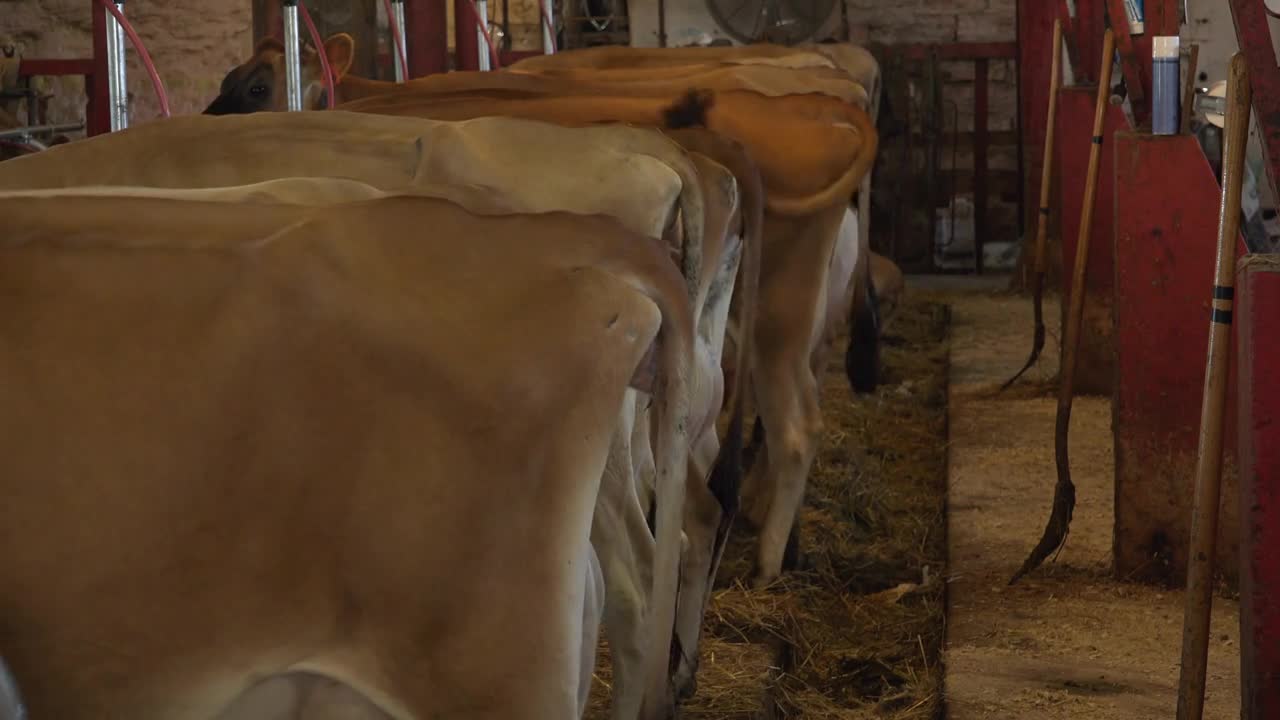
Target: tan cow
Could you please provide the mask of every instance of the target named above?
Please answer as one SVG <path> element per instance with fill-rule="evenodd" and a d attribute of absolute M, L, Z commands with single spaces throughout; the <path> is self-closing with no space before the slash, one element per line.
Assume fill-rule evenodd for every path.
<path fill-rule="evenodd" d="M 0 185 L 76 184 L 99 176 L 96 167 L 111 166 L 110 181 L 160 185 L 195 185 L 256 179 L 263 174 L 324 172 L 328 167 L 345 167 L 340 158 L 327 158 L 329 147 L 346 151 L 345 138 L 354 132 L 367 135 L 360 150 L 387 159 L 391 169 L 415 167 L 414 176 L 397 179 L 364 164 L 360 169 L 387 186 L 427 191 L 423 181 L 492 182 L 494 196 L 516 210 L 566 209 L 613 214 L 634 231 L 661 238 L 677 192 L 685 198 L 683 218 L 702 219 L 701 195 L 727 197 L 736 193 L 731 175 L 712 182 L 700 191 L 696 184 L 714 170 L 705 166 L 699 174 L 677 145 L 651 131 L 620 127 L 596 127 L 575 131 L 535 122 L 493 117 L 452 124 L 337 113 L 265 116 L 233 119 L 185 118 L 97 138 L 0 174 Z M 607 629 L 614 652 L 616 717 L 634 717 L 642 688 L 632 680 L 639 676 L 647 634 L 641 618 L 653 602 L 644 591 L 652 571 L 653 541 L 644 522 L 654 488 L 643 499 L 635 496 L 632 464 L 610 462 L 621 469 L 607 480 L 593 536 L 608 582 Z M 724 247 L 727 218 L 720 217 L 708 249 L 700 250 L 703 228 L 690 225 L 683 259 L 706 257 L 710 270 L 698 284 L 698 263 L 687 263 L 697 309 L 706 306 L 709 293 L 725 301 L 697 314 L 699 371 L 693 375 L 691 437 L 710 436 L 698 445 L 711 448 L 717 469 L 739 460 L 741 442 L 732 445 L 724 460 L 717 459 L 713 419 L 721 401 L 719 356 L 738 257 L 737 247 Z M 340 192 L 352 192 L 352 199 L 371 196 L 354 182 L 310 179 L 217 190 L 190 190 L 173 194 L 195 199 L 223 196 L 227 201 L 266 198 L 312 204 L 331 202 Z M 135 145 L 178 147 L 199 142 L 198 151 L 180 156 L 144 156 L 133 151 Z M 709 528 L 690 528 L 691 543 L 708 545 L 695 557 L 704 558 L 717 538 L 714 521 Z M 698 466 L 701 491 L 693 501 L 714 503 L 712 509 L 699 511 L 699 517 L 720 511 L 704 482 L 711 468 Z M 280 163 L 267 165 L 248 160 L 257 146 L 279 154 Z M 635 446 L 628 434 L 618 436 L 613 453 L 629 459 Z M 397 149 L 418 154 L 416 163 L 392 155 Z M 382 138 L 391 148 L 371 147 L 372 138 Z M 462 203 L 474 211 L 487 210 L 464 198 Z M 686 603 L 701 607 L 706 599 L 694 596 Z M 154 194 L 158 191 L 128 190 L 128 194 Z M 729 470 L 736 496 L 736 471 Z M 752 245 L 758 258 L 758 229 Z M 50 191 L 30 191 L 25 195 L 47 195 Z"/>
<path fill-rule="evenodd" d="M 587 669 L 584 611 L 592 575 L 589 530 L 603 466 L 629 383 L 656 347 L 655 408 L 670 431 L 657 439 L 659 483 L 683 482 L 685 395 L 693 331 L 681 280 L 660 248 L 607 220 L 560 214 L 478 217 L 447 201 L 396 197 L 325 208 L 219 204 L 172 200 L 68 197 L 0 199 L 7 226 L 0 271 L 6 298 L 0 321 L 8 336 L 0 366 L 12 382 L 3 413 L 4 497 L 0 510 L 1 652 L 35 718 L 214 716 L 260 679 L 301 671 L 338 679 L 392 717 L 565 718 L 580 712 Z M 659 509 L 659 534 L 679 527 Z M 663 717 L 666 709 L 650 705 L 645 717 Z M 654 647 L 667 647 L 658 622 Z"/>
<path fill-rule="evenodd" d="M 822 423 L 813 368 L 822 364 L 816 354 L 823 352 L 828 323 L 825 298 L 831 264 L 850 197 L 862 181 L 875 151 L 875 134 L 864 113 L 833 98 L 817 95 L 770 98 L 744 91 L 717 93 L 709 110 L 697 93 L 689 96 L 685 107 L 663 114 L 666 125 L 702 125 L 741 141 L 760 165 L 769 211 L 765 218 L 759 313 L 757 317 L 753 384 L 767 439 L 766 450 L 751 472 L 761 475 L 750 485 L 768 490 L 760 501 L 748 506 L 749 515 L 761 530 L 756 585 L 764 585 L 778 577 L 784 564 L 784 551 L 797 521 L 807 475 L 820 438 Z M 655 101 L 634 97 L 551 97 L 526 99 L 488 98 L 479 90 L 472 97 L 443 99 L 409 92 L 368 98 L 343 106 L 351 110 L 453 120 L 483 114 L 519 115 L 573 125 L 607 121 L 654 122 Z M 856 273 L 855 282 L 866 283 L 866 271 Z M 834 142 L 821 143 L 822 134 L 829 134 Z"/>

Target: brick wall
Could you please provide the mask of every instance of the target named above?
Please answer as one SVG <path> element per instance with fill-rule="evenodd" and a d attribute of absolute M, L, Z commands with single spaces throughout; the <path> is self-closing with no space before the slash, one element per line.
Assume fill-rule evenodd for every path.
<path fill-rule="evenodd" d="M 1015 0 L 846 0 L 850 41 L 861 44 L 880 45 L 970 42 L 1011 42 L 1016 39 Z M 945 206 L 952 192 L 947 173 L 954 163 L 959 170 L 956 191 L 961 196 L 969 194 L 973 163 L 971 140 L 962 134 L 974 130 L 974 65 L 971 61 L 939 62 L 942 97 L 942 116 L 936 120 L 943 135 L 938 148 L 939 204 Z M 928 193 L 925 176 L 924 141 L 917 137 L 909 165 L 905 149 L 897 145 L 898 139 L 891 140 L 881 153 L 881 158 L 893 158 L 894 163 L 882 163 L 881 171 L 902 177 L 885 179 L 879 186 L 908 187 L 914 182 L 921 192 L 891 199 L 891 203 L 908 203 L 906 222 L 915 248 L 899 249 L 909 255 L 923 252 L 928 241 Z M 1017 240 L 1016 172 L 1017 166 L 1016 146 L 1007 143 L 992 146 L 988 154 L 988 168 L 1005 174 L 990 183 L 989 229 L 988 242 Z M 995 134 L 1016 129 L 1016 65 L 1013 60 L 990 60 L 988 130 Z M 895 115 L 901 118 L 905 104 L 910 103 L 913 132 L 924 133 L 926 84 L 923 64 L 914 63 L 897 68 L 883 67 Z M 962 132 L 958 146 L 949 133 Z"/>
<path fill-rule="evenodd" d="M 250 0 L 222 0 L 212 3 L 195 3 L 172 0 L 133 0 L 126 4 L 126 13 L 149 51 L 166 89 L 173 115 L 197 113 L 213 98 L 226 71 L 249 56 L 252 46 Z M 89 57 L 92 51 L 90 0 L 0 0 L 0 44 L 17 43 L 24 57 L 55 58 Z M 149 80 L 134 51 L 127 51 L 132 125 L 158 117 L 159 106 Z M 84 120 L 83 82 L 78 78 L 49 81 L 49 88 L 58 95 L 50 103 L 51 120 L 62 123 Z"/>

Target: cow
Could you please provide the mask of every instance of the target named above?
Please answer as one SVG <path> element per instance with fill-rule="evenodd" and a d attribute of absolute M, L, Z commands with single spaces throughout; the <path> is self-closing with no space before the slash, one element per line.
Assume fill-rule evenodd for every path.
<path fill-rule="evenodd" d="M 306 672 L 341 681 L 391 717 L 558 718 L 580 715 L 590 674 L 590 593 L 601 583 L 588 538 L 609 445 L 630 386 L 652 392 L 663 435 L 656 439 L 659 484 L 682 483 L 688 440 L 684 436 L 693 328 L 682 279 L 662 247 L 604 218 L 557 213 L 480 217 L 447 200 L 397 196 L 330 206 L 237 205 L 166 198 L 66 197 L 0 199 L 7 232 L 0 250 L 1 330 L 8 339 L 0 358 L 9 386 L 3 422 L 6 463 L 0 525 L 0 650 L 32 715 L 59 718 L 214 716 L 262 678 Z M 666 717 L 660 693 L 649 693 L 644 718 Z M 666 648 L 671 633 L 655 615 L 653 648 Z M 658 512 L 658 534 L 679 530 L 666 507 Z"/>
<path fill-rule="evenodd" d="M 702 197 L 722 197 L 733 203 L 734 178 L 721 168 L 719 180 L 699 190 L 696 184 L 718 172 L 703 161 L 700 173 L 672 142 L 652 131 L 619 127 L 595 127 L 573 132 L 554 126 L 508 118 L 486 118 L 453 124 L 335 113 L 227 118 L 182 118 L 93 139 L 0 174 L 0 186 L 74 185 L 99 176 L 113 182 L 155 185 L 192 185 L 260 179 L 263 174 L 324 172 L 330 165 L 355 169 L 342 154 L 353 150 L 365 158 L 357 171 L 387 186 L 411 185 L 421 193 L 424 181 L 490 182 L 493 193 L 515 210 L 562 209 L 613 213 L 635 232 L 661 238 L 678 192 L 683 198 L 681 217 L 700 222 Z M 614 652 L 616 717 L 634 717 L 641 687 L 636 684 L 646 638 L 641 617 L 651 603 L 643 589 L 652 573 L 652 543 L 643 519 L 653 504 L 652 482 L 644 498 L 634 496 L 635 473 L 625 462 L 611 462 L 617 476 L 607 480 L 592 538 L 608 579 L 607 629 Z M 728 217 L 707 218 L 710 247 L 702 250 L 704 228 L 690 223 L 684 248 L 672 247 L 673 254 L 706 260 L 711 270 L 699 282 L 696 262 L 687 272 L 697 309 L 706 306 L 709 293 L 725 303 L 696 314 L 699 367 L 692 384 L 695 413 L 690 429 L 700 448 L 712 447 L 711 462 L 696 466 L 702 486 L 694 501 L 708 503 L 706 477 L 739 458 L 741 440 L 717 457 L 713 420 L 721 400 L 718 363 L 728 299 L 742 246 L 725 246 Z M 300 178 L 275 189 L 275 200 L 327 202 L 343 192 L 369 197 L 350 180 Z M 226 199 L 271 198 L 271 182 L 242 188 L 182 191 L 183 197 L 196 198 L 222 193 Z M 177 147 L 198 136 L 199 148 L 180 156 L 144 157 L 133 150 L 140 145 Z M 707 543 L 703 558 L 717 539 L 714 521 L 709 528 L 690 528 L 692 546 Z M 638 445 L 625 432 L 616 439 L 615 453 L 626 459 Z M 717 487 L 733 481 L 732 490 L 713 493 L 710 503 L 731 494 L 736 498 L 736 472 L 727 469 L 730 479 L 715 479 Z M 256 144 L 280 155 L 279 163 L 262 163 L 252 149 Z M 754 240 L 749 238 L 748 259 L 758 256 L 758 222 Z M 350 133 L 362 133 L 362 142 L 352 149 L 344 140 Z M 389 168 L 371 168 L 370 157 L 382 158 Z M 702 606 L 704 597 L 680 602 Z M 48 191 L 27 191 L 24 196 L 47 195 Z M 394 174 L 413 167 L 414 176 Z M 758 259 L 747 272 L 755 278 Z M 110 174 L 99 173 L 96 167 L 111 167 Z M 289 199 L 279 195 L 293 185 Z M 752 194 L 759 214 L 759 192 Z"/>
<path fill-rule="evenodd" d="M 848 201 L 867 173 L 875 154 L 876 136 L 864 113 L 834 98 L 818 95 L 771 98 L 747 91 L 727 91 L 710 96 L 692 91 L 662 116 L 667 127 L 706 127 L 743 143 L 759 165 L 765 190 L 764 238 L 752 368 L 754 392 L 766 438 L 766 450 L 753 467 L 746 486 L 765 489 L 761 502 L 743 501 L 747 516 L 761 530 L 754 586 L 768 585 L 796 561 L 794 537 L 807 474 L 821 437 L 822 421 L 813 369 L 825 347 L 828 321 L 822 298 L 828 287 L 828 273 L 840 234 L 839 227 L 849 218 Z M 569 124 L 600 122 L 651 122 L 654 109 L 673 98 L 578 96 L 488 99 L 481 89 L 468 97 L 434 97 L 410 92 L 366 98 L 341 106 L 352 111 L 442 119 L 459 119 L 481 115 L 513 115 Z M 850 365 L 854 387 L 865 391 L 874 381 L 875 344 L 864 343 Z M 866 252 L 855 255 L 854 289 L 867 294 Z M 873 325 L 865 340 L 876 338 Z M 850 240 L 865 246 L 857 235 Z"/>
<path fill-rule="evenodd" d="M 846 43 L 822 43 L 790 48 L 766 43 L 726 47 L 661 49 L 608 46 L 522 59 L 502 73 L 446 73 L 415 79 L 403 84 L 367 80 L 342 73 L 338 85 L 340 99 L 349 100 L 399 93 L 452 93 L 483 88 L 488 95 L 506 95 L 515 98 L 538 94 L 648 94 L 669 92 L 672 79 L 708 88 L 750 90 L 769 96 L 798 93 L 824 93 L 852 103 L 878 118 L 882 92 L 878 62 L 866 49 Z M 261 43 L 250 59 L 230 72 L 223 91 L 205 111 L 215 114 L 273 109 L 284 110 L 282 48 L 276 40 Z M 878 288 L 870 281 L 864 262 L 855 285 L 855 307 L 848 315 L 850 341 L 846 351 L 847 374 L 854 392 L 868 393 L 877 383 L 879 360 Z M 857 193 L 860 245 L 870 247 L 871 173 L 867 172 Z M 313 57 L 302 71 L 308 87 L 319 87 L 319 64 Z M 345 58 L 352 41 L 349 36 L 336 35 L 329 40 Z M 235 77 L 259 77 L 257 88 L 232 81 Z M 374 111 L 378 105 L 363 105 L 363 110 Z M 263 98 L 274 98 L 274 104 L 264 102 Z M 537 75 L 553 75 L 539 81 Z"/>

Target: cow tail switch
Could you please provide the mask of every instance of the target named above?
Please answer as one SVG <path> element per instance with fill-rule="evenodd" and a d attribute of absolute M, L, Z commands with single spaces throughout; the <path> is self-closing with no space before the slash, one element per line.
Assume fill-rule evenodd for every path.
<path fill-rule="evenodd" d="M 689 90 L 673 104 L 662 111 L 662 118 L 664 126 L 669 129 L 680 129 L 694 127 L 707 127 L 707 116 L 709 111 L 714 105 L 714 95 L 710 90 L 693 88 Z"/>

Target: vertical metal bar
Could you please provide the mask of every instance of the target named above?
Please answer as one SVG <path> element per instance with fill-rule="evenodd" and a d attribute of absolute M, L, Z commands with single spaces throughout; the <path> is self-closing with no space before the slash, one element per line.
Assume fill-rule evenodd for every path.
<path fill-rule="evenodd" d="M 283 16 L 285 51 L 287 106 L 288 111 L 302 111 L 302 93 L 300 69 L 300 48 L 297 0 L 283 0 Z"/>
<path fill-rule="evenodd" d="M 406 39 L 406 25 L 404 0 L 392 0 L 391 5 L 393 16 L 393 32 L 396 36 L 391 44 L 395 60 L 393 64 L 395 71 L 395 82 L 402 83 L 406 80 L 404 67 L 407 63 L 408 55 Z M 405 57 L 401 63 L 400 53 L 403 49 Z"/>
<path fill-rule="evenodd" d="M 128 97 L 124 34 L 121 26 L 112 14 L 107 13 L 105 20 L 106 46 L 110 103 L 110 124 L 112 132 L 128 127 Z M 124 5 L 122 0 L 115 3 L 116 9 L 123 13 Z"/>
<path fill-rule="evenodd" d="M 478 57 L 478 70 L 491 71 L 489 48 L 484 36 L 484 29 L 488 22 L 488 13 L 487 0 L 476 0 L 474 5 L 478 19 L 475 29 Z"/>
<path fill-rule="evenodd" d="M 986 237 L 988 200 L 987 186 L 988 174 L 988 90 L 989 62 L 987 58 L 975 59 L 974 158 L 974 245 L 976 274 L 982 275 L 984 267 L 984 242 Z"/>
<path fill-rule="evenodd" d="M 542 41 L 544 54 L 552 54 L 555 52 L 553 38 L 551 30 L 554 25 L 554 17 L 553 0 L 540 0 L 544 17 L 542 24 Z"/>

